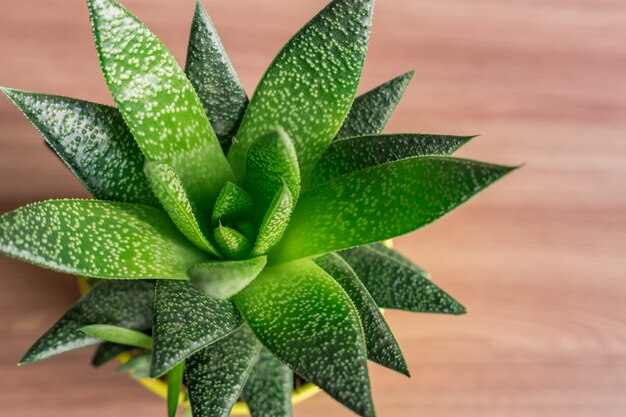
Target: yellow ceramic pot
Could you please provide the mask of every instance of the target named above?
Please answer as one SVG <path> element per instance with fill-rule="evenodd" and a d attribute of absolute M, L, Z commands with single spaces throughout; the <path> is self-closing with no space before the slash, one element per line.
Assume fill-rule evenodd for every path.
<path fill-rule="evenodd" d="M 311 383 L 306 383 L 299 388 L 293 391 L 291 399 L 293 405 L 302 402 L 314 396 L 321 391 L 319 387 Z M 141 378 L 135 380 L 140 384 L 150 391 L 162 398 L 167 399 L 167 383 L 160 379 Z M 238 416 L 249 415 L 249 411 L 245 403 L 241 402 L 236 402 L 231 411 L 231 416 Z M 86 294 L 91 288 L 87 279 L 83 277 L 79 277 L 79 288 L 82 295 Z M 132 356 L 127 353 L 122 353 L 115 358 L 122 364 L 130 360 Z M 180 393 L 179 403 L 187 408 L 191 407 L 189 401 L 185 401 L 184 394 Z M 390 248 L 394 245 L 392 240 L 388 240 L 383 243 Z"/>

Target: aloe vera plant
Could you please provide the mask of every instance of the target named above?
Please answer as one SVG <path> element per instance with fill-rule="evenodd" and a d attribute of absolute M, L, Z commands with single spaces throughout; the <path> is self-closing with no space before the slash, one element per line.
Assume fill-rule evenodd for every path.
<path fill-rule="evenodd" d="M 168 378 L 168 416 L 173 416 L 186 394 L 195 417 L 229 415 L 235 401 L 245 400 L 253 416 L 290 416 L 294 376 L 317 385 L 358 415 L 374 417 L 367 363 L 368 359 L 408 376 L 409 370 L 398 345 L 379 308 L 429 313 L 464 314 L 464 307 L 429 280 L 427 274 L 398 253 L 379 243 L 433 222 L 513 169 L 449 156 L 472 137 L 414 134 L 382 135 L 383 129 L 414 73 L 407 73 L 355 98 L 366 53 L 374 0 L 333 0 L 289 41 L 267 69 L 250 102 L 203 7 L 197 4 L 184 71 L 161 43 L 139 20 L 115 0 L 87 0 L 102 71 L 117 108 L 74 99 L 1 88 L 43 135 L 46 142 L 92 195 L 93 199 L 51 200 L 24 206 L 0 217 L 0 252 L 38 266 L 92 279 L 92 289 L 28 350 L 20 363 L 31 363 L 79 348 L 100 345 L 93 362 L 97 367 L 125 351 L 134 357 L 119 368 L 136 377 Z"/>

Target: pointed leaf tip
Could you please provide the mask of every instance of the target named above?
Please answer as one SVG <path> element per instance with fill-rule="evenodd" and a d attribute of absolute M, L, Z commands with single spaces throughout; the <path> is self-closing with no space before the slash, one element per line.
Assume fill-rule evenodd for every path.
<path fill-rule="evenodd" d="M 368 43 L 374 2 L 370 0 L 337 0 L 330 3 L 301 29 L 285 46 L 276 57 L 264 75 L 253 96 L 237 133 L 237 142 L 231 146 L 228 157 L 238 178 L 243 177 L 246 151 L 255 139 L 276 126 L 282 126 L 293 141 L 298 157 L 303 182 L 306 183 L 306 178 L 328 144 L 338 131 L 353 102 L 360 78 Z"/>
<path fill-rule="evenodd" d="M 388 368 L 408 376 L 410 375 L 408 367 L 398 344 L 388 325 L 368 291 L 358 278 L 354 271 L 345 260 L 338 255 L 333 253 L 315 259 L 315 263 L 330 275 L 346 292 L 354 304 L 359 314 L 365 337 L 368 359 Z"/>
<path fill-rule="evenodd" d="M 369 135 L 373 135 L 382 133 L 392 114 L 413 77 L 414 71 L 409 71 L 357 97 L 352 104 L 351 108 L 334 140 L 350 137 Z"/>
<path fill-rule="evenodd" d="M 220 189 L 225 182 L 233 179 L 233 175 L 199 99 L 184 72 L 160 40 L 132 14 L 115 0 L 88 0 L 93 31 L 102 69 L 110 91 L 126 123 L 147 160 L 167 163 L 175 170 L 188 193 L 193 204 L 199 212 L 209 213 Z"/>
<path fill-rule="evenodd" d="M 233 136 L 240 123 L 248 103 L 248 97 L 234 68 L 224 48 L 216 29 L 200 1 L 196 1 L 196 5 L 192 23 L 186 59 L 185 72 L 196 92 L 203 106 L 225 154 L 230 147 Z"/>
<path fill-rule="evenodd" d="M 265 269 L 245 290 L 236 295 L 234 299 L 246 322 L 259 340 L 274 356 L 287 365 L 296 373 L 319 386 L 330 395 L 363 417 L 372 417 L 374 413 L 367 367 L 366 346 L 359 316 L 349 297 L 327 273 L 310 260 L 299 260 L 294 262 Z"/>
<path fill-rule="evenodd" d="M 95 199 L 144 204 L 159 207 L 159 203 L 151 191 L 142 171 L 144 157 L 123 120 L 117 109 L 108 106 L 66 97 L 29 92 L 21 90 L 3 89 L 8 98 L 14 103 L 42 135 L 46 144 L 64 163 Z"/>
<path fill-rule="evenodd" d="M 379 244 L 369 245 L 339 252 L 340 256 L 344 258 L 356 273 L 361 281 L 369 291 L 376 302 L 381 308 L 397 309 L 415 312 L 459 315 L 467 312 L 463 306 L 429 279 L 427 273 L 396 252 Z"/>
<path fill-rule="evenodd" d="M 186 270 L 192 265 L 207 259 L 208 255 L 194 246 L 178 231 L 164 212 L 153 207 L 124 203 L 117 203 L 94 200 L 50 200 L 21 207 L 0 217 L 0 253 L 46 268 L 77 275 L 108 279 L 187 279 Z"/>
<path fill-rule="evenodd" d="M 410 158 L 364 169 L 336 178 L 310 190 L 302 195 L 293 214 L 287 231 L 273 252 L 271 261 L 276 263 L 363 245 L 384 240 L 408 233 L 433 221 L 449 212 L 511 171 L 511 168 L 463 159 L 439 156 L 423 156 Z"/>

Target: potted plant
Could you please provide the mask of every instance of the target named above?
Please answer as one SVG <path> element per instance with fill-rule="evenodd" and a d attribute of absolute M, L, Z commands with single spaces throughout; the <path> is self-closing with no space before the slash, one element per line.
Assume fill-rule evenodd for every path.
<path fill-rule="evenodd" d="M 69 98 L 1 88 L 44 136 L 47 144 L 92 194 L 93 200 L 50 200 L 25 206 L 0 217 L 0 252 L 35 265 L 83 277 L 83 297 L 30 348 L 20 363 L 32 363 L 79 348 L 99 345 L 93 363 L 98 366 L 118 356 L 121 367 L 153 390 L 166 396 L 169 417 L 188 399 L 194 417 L 221 416 L 249 411 L 254 416 L 290 416 L 291 402 L 311 395 L 318 387 L 362 417 L 374 416 L 367 365 L 367 359 L 408 376 L 407 364 L 379 308 L 449 314 L 464 314 L 465 308 L 429 280 L 426 273 L 381 242 L 431 223 L 513 169 L 448 156 L 472 137 L 416 134 L 380 134 L 411 78 L 411 71 L 355 98 L 370 33 L 373 0 L 334 0 L 310 21 L 281 50 L 261 80 L 250 102 L 203 7 L 197 4 L 184 71 L 161 43 L 139 20 L 115 0 L 87 0 L 101 67 L 117 108 Z"/>

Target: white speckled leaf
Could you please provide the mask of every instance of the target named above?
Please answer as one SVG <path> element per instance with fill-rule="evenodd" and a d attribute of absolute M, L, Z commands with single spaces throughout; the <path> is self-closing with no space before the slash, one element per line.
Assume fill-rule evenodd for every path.
<path fill-rule="evenodd" d="M 252 257 L 266 254 L 279 242 L 288 226 L 291 214 L 294 208 L 295 202 L 287 185 L 284 183 L 282 189 L 278 191 L 266 212 L 259 229 L 254 247 L 251 253 Z"/>
<path fill-rule="evenodd" d="M 161 280 L 157 283 L 155 299 L 153 337 L 154 341 L 151 373 L 153 377 L 161 376 L 177 364 L 193 353 L 235 331 L 242 323 L 242 318 L 232 302 L 208 297 L 188 281 Z"/>
<path fill-rule="evenodd" d="M 87 294 L 83 297 L 50 329 L 32 346 L 21 360 L 20 364 L 36 362 L 66 352 L 98 344 L 101 340 L 84 334 L 79 329 L 87 325 L 99 323 L 111 324 L 142 331 L 150 329 L 153 323 L 153 313 L 154 283 L 142 281 L 106 281 L 96 286 Z"/>
<path fill-rule="evenodd" d="M 168 278 L 173 279 L 187 279 L 187 269 L 194 264 L 208 259 L 208 255 L 194 246 L 178 231 L 164 212 L 153 207 L 124 203 L 107 202 L 95 200 L 51 200 L 21 207 L 0 217 L 0 253 L 43 267 L 72 274 L 97 278 L 116 279 Z"/>
<path fill-rule="evenodd" d="M 238 231 L 232 228 L 220 224 L 213 231 L 214 238 L 220 250 L 225 256 L 228 259 L 243 259 L 247 257 L 250 252 L 252 245 L 248 239 Z"/>
<path fill-rule="evenodd" d="M 220 257 L 219 253 L 205 237 L 205 231 L 209 230 L 209 218 L 208 213 L 204 212 L 199 213 L 195 210 L 183 185 L 180 179 L 176 173 L 169 165 L 162 163 L 146 162 L 144 171 L 153 191 L 176 226 L 188 239 L 198 247 L 214 255 Z"/>
<path fill-rule="evenodd" d="M 426 272 L 415 266 L 396 252 L 381 245 L 370 246 L 346 250 L 339 253 L 351 266 L 379 306 L 384 308 L 405 310 L 415 312 L 450 314 L 464 314 L 466 311 L 464 307 L 436 285 L 430 281 Z"/>
<path fill-rule="evenodd" d="M 311 187 L 318 185 L 333 178 L 373 166 L 417 156 L 436 155 L 449 155 L 469 141 L 473 137 L 448 136 L 442 135 L 406 134 L 392 134 L 390 135 L 381 135 L 354 137 L 338 140 L 331 143 L 316 166 L 311 177 Z"/>
<path fill-rule="evenodd" d="M 183 71 L 159 39 L 126 9 L 114 0 L 88 0 L 94 35 L 102 69 L 110 91 L 125 121 L 147 160 L 167 163 L 176 171 L 198 212 L 209 213 L 214 201 L 224 182 L 233 179 L 232 173 L 198 97 Z"/>
<path fill-rule="evenodd" d="M 246 381 L 257 359 L 261 346 L 248 328 L 244 326 L 237 331 L 191 356 L 186 362 L 185 373 L 192 410 L 194 417 L 228 417 L 233 406 L 239 397 Z"/>
<path fill-rule="evenodd" d="M 88 191 L 97 199 L 152 205 L 158 207 L 159 203 L 151 191 L 142 172 L 144 157 L 116 108 L 65 97 L 34 93 L 12 89 L 0 88 L 25 115 L 43 136 L 48 146 L 53 150 Z"/>
<path fill-rule="evenodd" d="M 357 310 L 347 294 L 326 272 L 310 260 L 301 260 L 265 269 L 248 287 L 233 298 L 246 322 L 263 345 L 282 362 L 286 364 L 296 373 L 319 386 L 330 395 L 363 417 L 372 417 L 374 413 L 371 397 L 364 336 Z"/>
<path fill-rule="evenodd" d="M 363 94 L 355 99 L 347 116 L 334 140 L 344 138 L 358 136 L 380 134 L 383 130 L 401 98 L 406 88 L 414 75 L 414 71 L 409 71 Z"/>
<path fill-rule="evenodd" d="M 246 213 L 249 212 L 252 207 L 253 201 L 251 196 L 244 190 L 238 186 L 230 182 L 227 182 L 222 189 L 219 194 L 212 212 L 212 220 L 215 225 L 220 221 L 226 221 Z"/>
<path fill-rule="evenodd" d="M 201 102 L 224 152 L 228 151 L 233 136 L 242 118 L 248 103 L 248 97 L 235 70 L 232 65 L 214 26 L 202 5 L 197 1 L 195 10 L 188 47 L 185 71 Z"/>
<path fill-rule="evenodd" d="M 292 416 L 292 411 L 291 396 L 293 388 L 293 374 L 289 368 L 278 360 L 267 349 L 262 348 L 258 359 L 244 387 L 243 393 L 243 397 L 250 411 L 251 417 L 288 417 Z"/>
<path fill-rule="evenodd" d="M 197 264 L 191 267 L 188 273 L 192 282 L 206 294 L 211 297 L 222 299 L 227 299 L 238 293 L 244 288 L 262 271 L 266 264 L 266 256 L 259 257 L 238 261 L 213 261 Z"/>
<path fill-rule="evenodd" d="M 292 215 L 289 226 L 280 243 L 276 246 L 273 261 L 281 262 L 363 245 L 395 237 L 412 231 L 435 220 L 453 209 L 513 169 L 511 168 L 462 159 L 438 156 L 427 156 L 410 158 L 368 168 L 333 179 L 301 195 L 299 202 Z"/>
<path fill-rule="evenodd" d="M 249 105 L 228 156 L 236 175 L 241 178 L 243 174 L 245 155 L 248 148 L 257 137 L 278 126 L 282 127 L 293 141 L 298 157 L 303 183 L 326 147 L 338 131 L 352 104 L 358 85 L 367 48 L 374 2 L 370 0 L 335 0 L 328 5 L 296 34 L 278 54 L 263 77 L 256 90 Z"/>
<path fill-rule="evenodd" d="M 97 338 L 104 341 L 122 344 L 147 349 L 152 349 L 152 338 L 144 333 L 124 327 L 105 324 L 92 324 L 80 328 L 79 330 L 89 336 Z"/>
<path fill-rule="evenodd" d="M 410 376 L 408 368 L 399 346 L 389 327 L 369 292 L 360 281 L 355 273 L 346 262 L 339 255 L 332 253 L 315 259 L 315 263 L 327 272 L 344 290 L 350 297 L 359 313 L 365 337 L 368 359 L 388 368 L 404 374 Z"/>
<path fill-rule="evenodd" d="M 290 139 L 282 129 L 279 128 L 257 138 L 247 151 L 245 176 L 242 187 L 252 195 L 255 205 L 255 211 L 261 214 L 265 213 L 274 197 L 282 188 L 286 184 L 294 201 L 297 201 L 300 190 L 300 175 L 296 151 Z"/>

